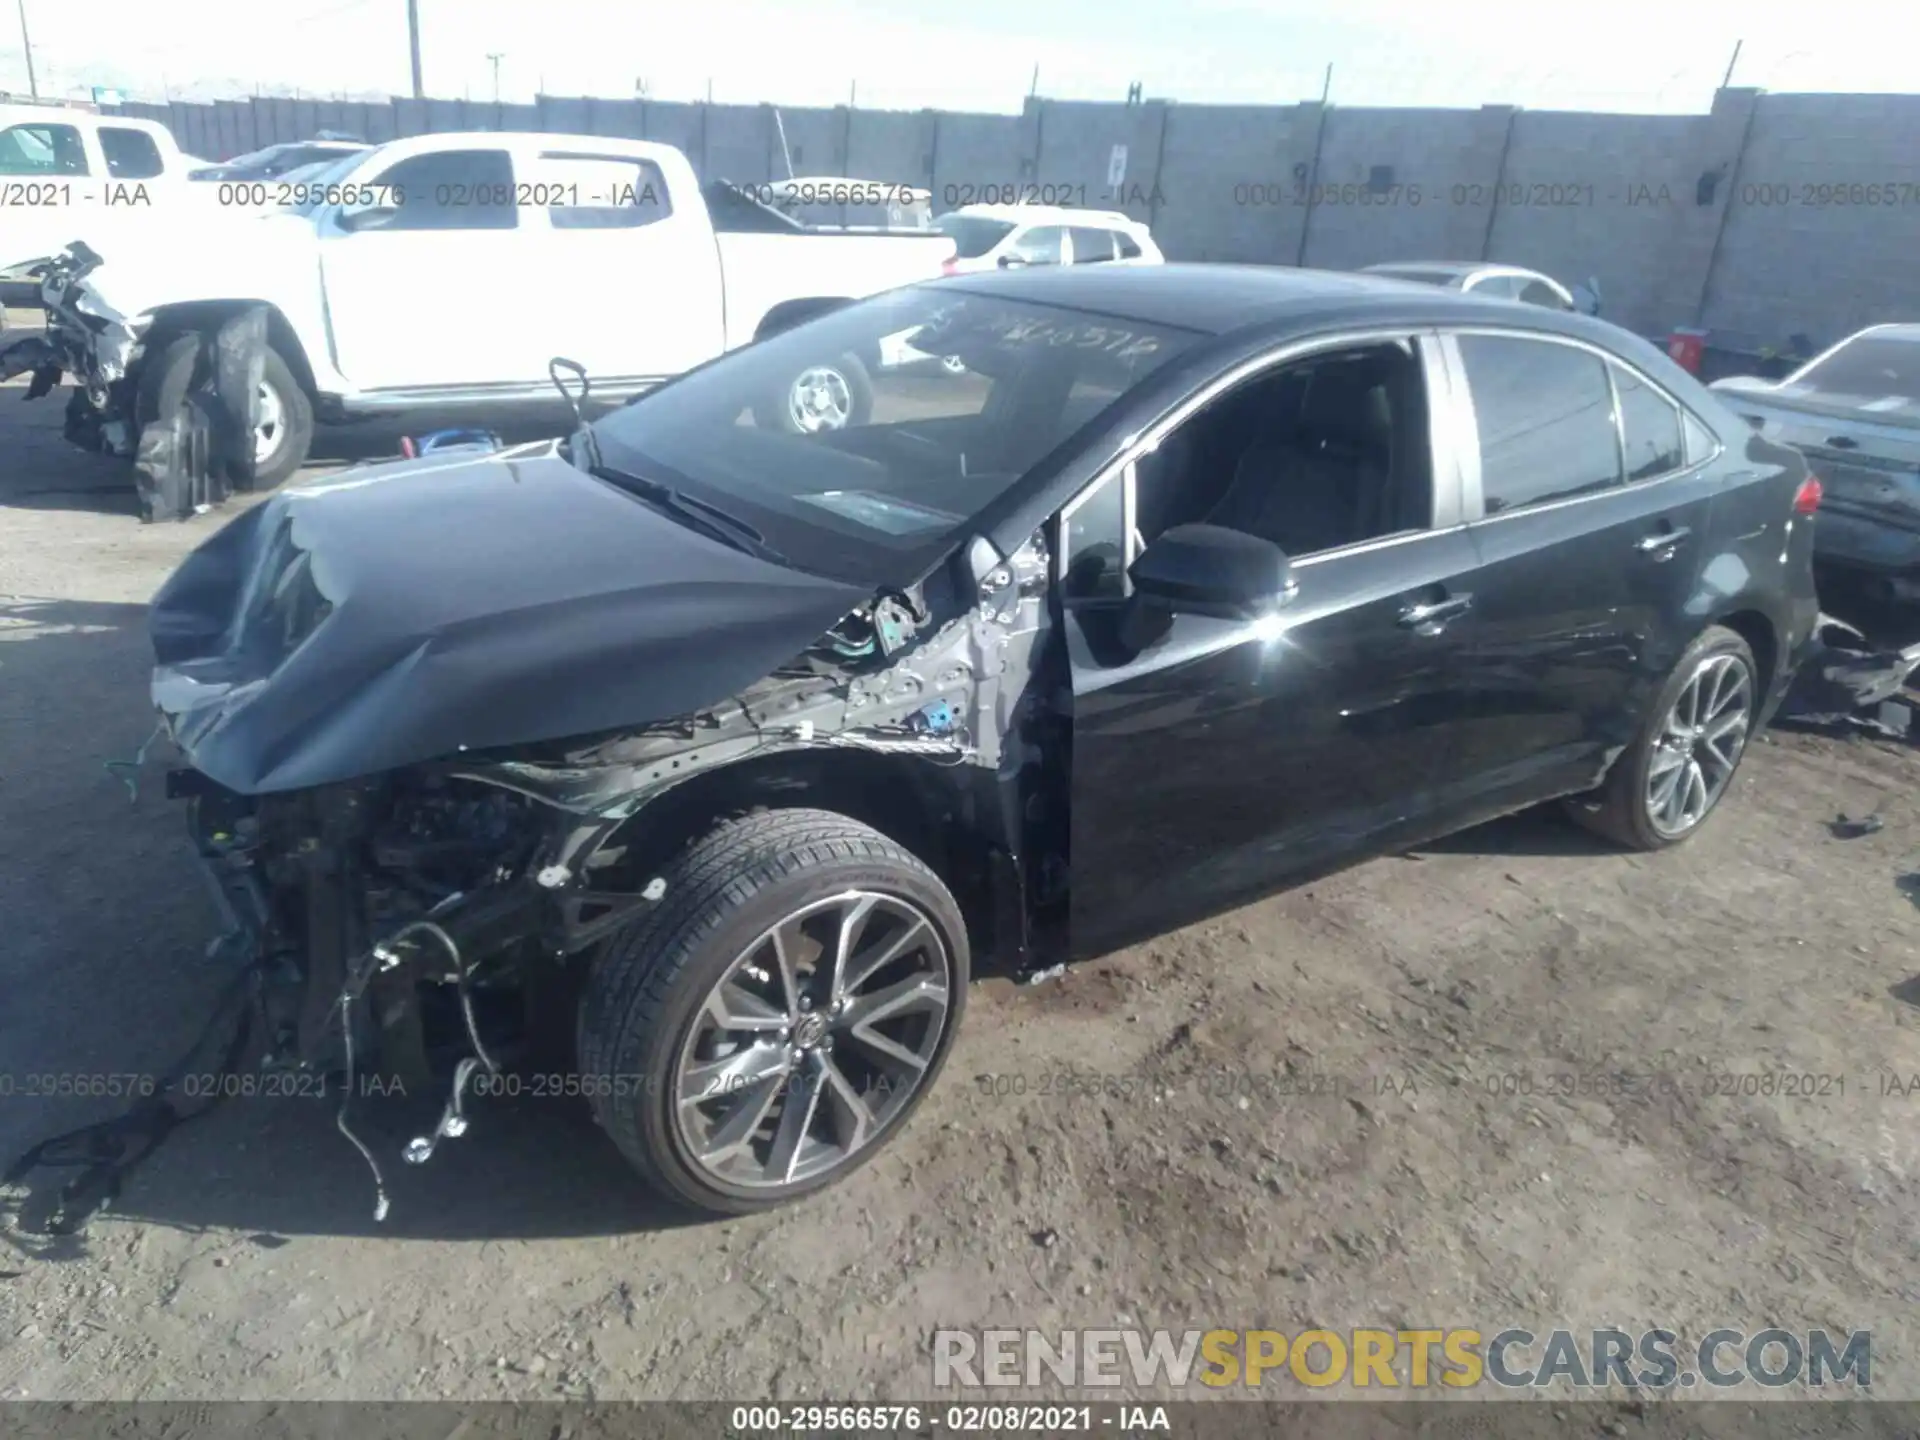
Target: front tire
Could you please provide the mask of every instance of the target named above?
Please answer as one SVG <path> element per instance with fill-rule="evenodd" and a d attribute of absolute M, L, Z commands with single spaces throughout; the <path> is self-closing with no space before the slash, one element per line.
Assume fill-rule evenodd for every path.
<path fill-rule="evenodd" d="M 1693 836 L 1729 791 L 1759 709 L 1759 674 L 1749 645 L 1737 632 L 1713 625 L 1691 643 L 1660 690 L 1633 744 L 1617 758 L 1598 792 L 1568 802 L 1568 811 L 1580 824 L 1628 848 L 1649 852 L 1678 844 Z"/>
<path fill-rule="evenodd" d="M 284 357 L 270 345 L 265 353 L 262 377 L 261 420 L 255 439 L 254 490 L 273 489 L 292 477 L 309 457 L 315 426 L 312 402 L 293 375 Z M 143 367 L 136 392 L 135 420 L 139 429 L 168 420 L 184 405 L 196 379 L 205 338 L 196 332 L 178 336 Z"/>
<path fill-rule="evenodd" d="M 763 812 L 721 824 L 687 850 L 666 873 L 667 895 L 647 917 L 609 941 L 590 976 L 577 1019 L 580 1066 L 596 1120 L 648 1185 L 684 1205 L 720 1215 L 765 1210 L 833 1184 L 863 1164 L 897 1133 L 938 1077 L 962 1017 L 970 960 L 964 921 L 949 891 L 920 859 L 871 828 L 833 812 L 798 809 Z"/>

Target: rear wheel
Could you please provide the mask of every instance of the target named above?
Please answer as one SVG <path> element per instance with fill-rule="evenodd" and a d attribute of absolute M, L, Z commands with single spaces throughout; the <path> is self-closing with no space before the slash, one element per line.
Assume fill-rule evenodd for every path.
<path fill-rule="evenodd" d="M 1688 647 L 1661 690 L 1634 744 L 1618 757 L 1599 792 L 1568 804 L 1572 817 L 1599 834 L 1636 850 L 1657 850 L 1688 839 L 1726 795 L 1745 749 L 1758 708 L 1758 671 L 1748 643 L 1730 628 L 1711 626 Z"/>
<path fill-rule="evenodd" d="M 866 424 L 871 416 L 874 395 L 868 369 L 858 357 L 849 352 L 833 360 L 812 362 L 785 377 L 775 392 L 753 406 L 757 425 L 791 434 L 813 434 Z"/>
<path fill-rule="evenodd" d="M 702 1210 L 733 1214 L 765 1209 L 832 1184 L 870 1159 L 899 1129 L 938 1076 L 961 1018 L 970 965 L 966 935 L 959 909 L 938 877 L 909 852 L 865 825 L 829 811 L 782 809 L 722 824 L 689 849 L 666 875 L 667 896 L 645 920 L 608 943 L 582 997 L 578 1026 L 580 1064 L 596 1118 L 644 1180 L 669 1197 Z"/>

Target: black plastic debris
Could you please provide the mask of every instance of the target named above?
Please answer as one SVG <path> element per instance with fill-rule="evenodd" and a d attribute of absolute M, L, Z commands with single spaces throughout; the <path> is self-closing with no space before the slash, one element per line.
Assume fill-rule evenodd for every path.
<path fill-rule="evenodd" d="M 1913 723 L 1920 697 L 1907 688 L 1920 664 L 1920 644 L 1901 650 L 1871 649 L 1857 630 L 1835 623 L 1822 623 L 1823 650 L 1801 669 L 1775 720 L 1780 726 L 1838 733 L 1867 733 L 1886 738 L 1920 743 L 1920 729 Z"/>
<path fill-rule="evenodd" d="M 1830 833 L 1837 839 L 1856 839 L 1878 833 L 1884 828 L 1884 823 L 1878 812 L 1854 819 L 1842 811 L 1829 826 Z"/>
<path fill-rule="evenodd" d="M 252 490 L 256 477 L 254 440 L 267 341 L 267 311 L 257 305 L 225 322 L 196 356 L 187 397 L 173 414 L 142 428 L 134 460 L 136 485 L 145 518 L 150 522 L 184 520 L 222 504 L 235 490 Z"/>

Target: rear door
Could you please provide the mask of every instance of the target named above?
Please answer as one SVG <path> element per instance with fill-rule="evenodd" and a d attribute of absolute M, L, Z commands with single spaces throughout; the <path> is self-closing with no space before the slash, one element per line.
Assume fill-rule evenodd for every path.
<path fill-rule="evenodd" d="M 1467 444 L 1464 508 L 1481 567 L 1474 584 L 1481 627 L 1471 661 L 1476 713 L 1465 743 L 1461 821 L 1590 785 L 1632 737 L 1653 695 L 1701 623 L 1689 608 L 1700 584 L 1717 482 L 1708 474 L 1706 441 L 1690 442 L 1682 408 L 1647 376 L 1579 342 L 1532 333 L 1471 329 L 1447 337 L 1448 362 L 1460 385 Z"/>
<path fill-rule="evenodd" d="M 1427 355 L 1405 337 L 1372 340 L 1366 348 L 1405 347 L 1407 383 L 1395 390 L 1392 423 L 1402 446 L 1390 467 L 1393 502 L 1351 531 L 1323 532 L 1326 548 L 1291 543 L 1297 591 L 1273 616 L 1255 622 L 1176 614 L 1159 637 L 1138 650 L 1128 641 L 1129 564 L 1167 526 L 1253 514 L 1264 507 L 1234 504 L 1252 450 L 1235 432 L 1250 413 L 1280 406 L 1297 371 L 1317 365 L 1316 352 L 1242 382 L 1151 443 L 1148 453 L 1084 491 L 1062 514 L 1056 552 L 1072 681 L 1071 920 L 1074 948 L 1090 954 L 1265 893 L 1292 877 L 1427 825 L 1469 703 L 1461 684 L 1474 626 L 1473 597 L 1462 584 L 1478 559 L 1458 520 L 1458 469 L 1429 424 Z M 1279 540 L 1309 501 L 1297 465 L 1272 465 Z M 1264 534 L 1262 523 L 1233 526 Z"/>

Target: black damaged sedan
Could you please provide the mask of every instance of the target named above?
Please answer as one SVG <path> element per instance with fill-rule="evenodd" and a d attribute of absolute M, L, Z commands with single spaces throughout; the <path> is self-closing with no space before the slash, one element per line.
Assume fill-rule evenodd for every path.
<path fill-rule="evenodd" d="M 1655 349 L 1604 323 L 1364 277 L 1246 267 L 1064 268 L 947 279 L 858 303 L 711 363 L 553 444 L 363 468 L 278 494 L 205 542 L 154 600 L 155 701 L 186 763 L 171 779 L 222 900 L 266 1067 L 448 1076 L 453 1101 L 410 1160 L 486 1116 L 461 1100 L 473 1074 L 520 1064 L 557 999 L 570 1008 L 578 1093 L 642 1177 L 682 1203 L 721 1213 L 768 1207 L 838 1181 L 895 1135 L 932 1084 L 955 1039 L 970 976 L 1096 953 L 1248 900 L 1319 870 L 1551 799 L 1619 844 L 1652 851 L 1685 840 L 1709 817 L 1809 644 L 1817 616 L 1809 559 L 1818 489 L 1797 454 L 1763 439 Z M 819 403 L 785 408 L 767 398 L 810 365 Z M 951 360 L 928 374 L 879 363 L 899 343 Z"/>

